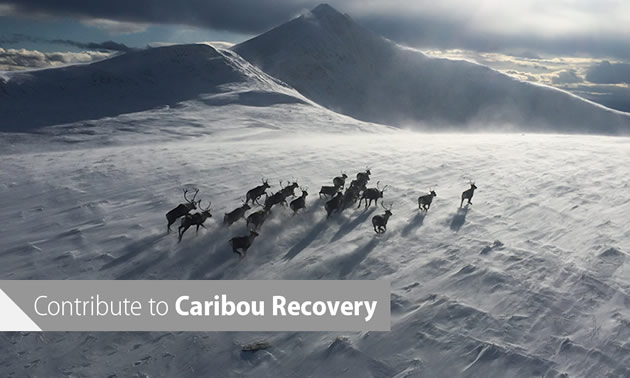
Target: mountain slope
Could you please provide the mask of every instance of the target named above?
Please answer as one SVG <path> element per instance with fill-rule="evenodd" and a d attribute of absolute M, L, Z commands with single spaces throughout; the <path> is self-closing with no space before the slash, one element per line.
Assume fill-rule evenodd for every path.
<path fill-rule="evenodd" d="M 233 50 L 266 72 L 291 85 L 307 97 L 324 106 L 362 120 L 403 126 L 423 124 L 427 127 L 440 128 L 451 126 L 459 129 L 468 127 L 517 125 L 517 129 L 568 132 L 588 132 L 610 134 L 627 133 L 630 129 L 630 115 L 608 109 L 556 89 L 520 82 L 487 67 L 467 62 L 432 58 L 417 51 L 401 47 L 368 31 L 327 5 L 320 5 L 311 11 L 268 32 L 235 46 Z"/>
<path fill-rule="evenodd" d="M 209 104 L 243 103 L 258 106 L 265 106 L 281 103 L 310 102 L 297 92 L 257 69 L 229 50 L 217 50 L 207 44 L 169 46 L 129 52 L 109 59 L 86 65 L 76 65 L 60 68 L 6 73 L 0 80 L 0 113 L 4 121 L 0 124 L 1 131 L 24 131 L 44 126 L 110 117 L 166 106 L 173 106 L 187 100 L 196 99 L 205 94 L 219 94 L 228 92 L 226 86 L 235 85 L 245 87 L 237 96 L 219 96 L 209 100 Z"/>

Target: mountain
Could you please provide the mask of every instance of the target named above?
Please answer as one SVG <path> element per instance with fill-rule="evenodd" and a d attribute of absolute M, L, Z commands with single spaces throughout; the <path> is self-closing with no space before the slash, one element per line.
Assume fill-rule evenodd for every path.
<path fill-rule="evenodd" d="M 3 121 L 0 125 L 0 131 L 26 131 L 45 126 L 110 117 L 162 107 L 177 105 L 183 101 L 197 99 L 206 95 L 216 95 L 212 98 L 203 100 L 210 105 L 234 102 L 258 106 L 265 106 L 281 103 L 310 102 L 299 93 L 257 69 L 230 50 L 219 50 L 205 44 L 193 44 L 162 47 L 130 52 L 95 63 L 57 68 L 6 73 L 0 77 L 0 111 Z M 220 96 L 229 92 L 229 87 L 240 86 L 240 91 L 235 94 Z"/>
<path fill-rule="evenodd" d="M 333 110 L 362 120 L 394 125 L 427 128 L 454 128 L 505 127 L 523 130 L 580 133 L 625 134 L 630 131 L 630 114 L 615 111 L 553 88 L 522 82 L 484 66 L 464 61 L 458 61 L 429 57 L 418 51 L 400 46 L 367 30 L 328 5 L 322 4 L 311 11 L 261 35 L 233 47 L 234 51 L 269 74 L 287 83 L 312 100 Z"/>

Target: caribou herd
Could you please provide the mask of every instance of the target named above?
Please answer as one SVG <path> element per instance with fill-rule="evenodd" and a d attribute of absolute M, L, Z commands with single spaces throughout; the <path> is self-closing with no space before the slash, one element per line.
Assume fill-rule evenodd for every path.
<path fill-rule="evenodd" d="M 276 205 L 289 206 L 295 216 L 301 210 L 306 209 L 307 187 L 300 187 L 296 180 L 289 181 L 285 186 L 280 180 L 280 189 L 273 194 L 266 191 L 272 188 L 266 179 L 262 179 L 262 184 L 248 191 L 241 206 L 224 215 L 223 225 L 228 227 L 241 219 L 245 220 L 249 234 L 232 238 L 229 243 L 233 251 L 242 258 L 246 256 L 247 251 L 259 234 L 258 232 Z M 325 199 L 324 208 L 329 219 L 334 213 L 340 213 L 358 203 L 357 209 L 361 207 L 364 202 L 365 210 L 373 204 L 377 207 L 379 199 L 385 213 L 372 216 L 372 225 L 376 234 L 386 233 L 388 220 L 392 215 L 393 202 L 386 206 L 383 201 L 384 194 L 389 185 L 381 186 L 378 180 L 375 187 L 368 187 L 371 173 L 369 167 L 364 171 L 357 173 L 355 178 L 346 187 L 347 174 L 343 172 L 332 180 L 333 186 L 322 186 L 319 192 L 320 199 Z M 188 198 L 188 189 L 184 189 L 183 193 L 185 202 L 166 213 L 168 234 L 170 227 L 177 219 L 181 218 L 181 223 L 178 230 L 178 238 L 180 243 L 185 232 L 192 226 L 196 226 L 196 232 L 202 227 L 206 228 L 203 223 L 212 216 L 210 201 L 206 207 L 201 207 L 201 200 L 196 200 L 199 189 L 195 190 L 192 198 Z M 437 195 L 433 188 L 429 188 L 429 193 L 418 197 L 418 211 L 428 212 L 434 199 Z M 468 205 L 472 205 L 471 200 L 477 187 L 474 182 L 470 181 L 470 188 L 464 191 L 461 196 L 460 209 L 466 199 Z M 257 206 L 262 207 L 246 216 L 251 206 Z M 301 194 L 296 197 L 295 192 L 299 187 Z M 258 201 L 264 196 L 265 200 L 262 204 Z M 289 197 L 293 198 L 290 203 L 286 203 Z M 199 209 L 195 214 L 190 212 Z"/>

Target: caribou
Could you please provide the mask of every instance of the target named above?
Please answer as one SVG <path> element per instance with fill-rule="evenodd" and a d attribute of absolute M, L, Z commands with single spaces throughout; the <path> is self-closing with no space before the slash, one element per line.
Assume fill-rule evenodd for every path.
<path fill-rule="evenodd" d="M 385 211 L 385 213 L 381 215 L 376 215 L 372 218 L 372 222 L 374 230 L 377 234 L 382 234 L 386 231 L 386 227 L 389 219 L 392 215 L 391 211 L 393 204 L 391 204 L 388 208 L 384 206 L 381 201 L 381 205 Z"/>
<path fill-rule="evenodd" d="M 283 202 L 287 203 L 286 202 L 286 198 L 290 196 L 295 197 L 295 193 L 294 192 L 297 187 L 298 189 L 298 183 L 295 181 L 289 185 L 282 187 L 282 181 L 280 181 L 281 190 L 279 191 L 284 195 Z"/>
<path fill-rule="evenodd" d="M 357 173 L 356 178 L 356 179 L 360 186 L 365 186 L 370 179 L 371 172 L 369 167 L 367 167 L 365 172 L 361 172 Z"/>
<path fill-rule="evenodd" d="M 380 181 L 379 181 L 376 188 L 371 188 L 364 190 L 362 195 L 359 201 L 359 207 L 361 207 L 361 202 L 365 199 L 365 208 L 369 207 L 374 200 L 376 206 L 378 204 L 378 199 L 383 198 L 383 194 L 386 189 L 388 185 L 382 188 L 379 187 Z"/>
<path fill-rule="evenodd" d="M 343 198 L 343 194 L 339 191 L 333 198 L 325 203 L 325 209 L 327 212 L 327 218 L 331 216 L 332 213 L 336 211 L 338 212 L 341 210 Z"/>
<path fill-rule="evenodd" d="M 196 232 L 197 234 L 200 226 L 206 228 L 204 224 L 207 218 L 212 217 L 211 213 L 211 202 L 209 201 L 207 208 L 202 208 L 199 201 L 199 208 L 203 211 L 192 214 L 187 214 L 182 218 L 180 226 L 178 230 L 179 238 L 179 242 L 181 242 L 183 236 L 187 229 L 194 225 L 196 226 Z"/>
<path fill-rule="evenodd" d="M 429 190 L 429 194 L 423 195 L 418 197 L 418 202 L 419 210 L 422 210 L 426 212 L 428 211 L 431 205 L 433 198 L 437 196 L 436 192 L 431 188 Z"/>
<path fill-rule="evenodd" d="M 352 185 L 350 187 L 346 189 L 343 195 L 342 208 L 343 209 L 345 209 L 354 205 L 360 197 L 361 191 L 359 187 Z"/>
<path fill-rule="evenodd" d="M 249 235 L 243 236 L 235 237 L 229 240 L 229 243 L 233 249 L 233 253 L 237 253 L 242 258 L 246 256 L 247 251 L 251 246 L 256 237 L 259 235 L 256 231 L 250 231 Z M 239 249 L 243 251 L 241 253 Z"/>
<path fill-rule="evenodd" d="M 246 211 L 250 209 L 250 207 L 247 203 L 243 203 L 243 205 L 237 208 L 231 212 L 229 213 L 225 213 L 224 218 L 224 225 L 229 226 L 230 226 L 241 218 L 245 218 L 245 215 Z"/>
<path fill-rule="evenodd" d="M 268 181 L 263 178 L 262 181 L 262 185 L 260 185 L 250 190 L 246 193 L 246 202 L 244 203 L 248 203 L 251 199 L 252 203 L 252 204 L 256 204 L 261 205 L 258 201 L 263 194 L 266 194 L 266 189 L 270 188 Z"/>
<path fill-rule="evenodd" d="M 289 206 L 293 210 L 295 215 L 300 209 L 302 209 L 306 208 L 305 204 L 306 202 L 306 198 L 308 195 L 307 188 L 300 188 L 302 192 L 301 196 L 291 202 Z"/>
<path fill-rule="evenodd" d="M 474 192 L 477 188 L 474 182 L 470 181 L 469 182 L 469 183 L 471 187 L 463 192 L 461 196 L 461 198 L 460 209 L 463 205 L 464 200 L 468 201 L 467 205 L 472 205 L 472 204 L 471 200 L 474 194 Z"/>
<path fill-rule="evenodd" d="M 281 203 L 285 201 L 285 197 L 282 191 L 277 191 L 279 192 L 274 193 L 266 198 L 264 205 L 264 210 L 270 212 L 271 212 L 271 208 L 275 205 Z"/>
<path fill-rule="evenodd" d="M 246 220 L 248 230 L 252 230 L 252 226 L 253 226 L 253 230 L 258 230 L 263 224 L 269 214 L 268 210 L 259 210 L 250 214 Z"/>
<path fill-rule="evenodd" d="M 348 177 L 346 173 L 345 172 L 341 172 L 341 176 L 336 176 L 338 177 L 333 178 L 333 183 L 334 187 L 337 187 L 343 189 L 345 185 L 345 181 L 347 178 Z"/>
<path fill-rule="evenodd" d="M 197 205 L 201 202 L 195 202 L 195 198 L 199 191 L 197 188 L 194 195 L 192 199 L 188 199 L 187 196 L 188 189 L 184 189 L 183 192 L 186 203 L 180 204 L 175 208 L 166 213 L 167 223 L 167 233 L 169 233 L 171 225 L 179 218 L 186 215 L 191 211 L 197 209 Z"/>
<path fill-rule="evenodd" d="M 334 196 L 339 192 L 340 188 L 339 186 L 322 186 L 319 193 L 320 199 L 323 194 L 326 197 L 330 197 Z"/>

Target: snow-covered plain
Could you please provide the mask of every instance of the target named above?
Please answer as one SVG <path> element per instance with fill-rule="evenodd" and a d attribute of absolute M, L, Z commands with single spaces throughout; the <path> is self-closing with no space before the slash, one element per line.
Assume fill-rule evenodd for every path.
<path fill-rule="evenodd" d="M 382 333 L 12 333 L 0 335 L 0 371 L 2 376 L 172 376 L 185 377 L 208 376 L 306 376 L 385 377 L 628 376 L 630 372 L 630 266 L 626 256 L 630 248 L 629 140 L 624 138 L 506 134 L 418 134 L 356 121 L 305 102 L 259 107 L 232 103 L 209 105 L 190 100 L 171 110 L 157 109 L 84 123 L 50 127 L 38 134 L 1 134 L 0 188 L 0 279 L 385 279 L 392 282 L 392 332 Z M 243 261 L 231 252 L 226 240 L 247 231 L 242 220 L 226 230 L 220 224 L 224 213 L 240 205 L 246 191 L 259 184 L 264 176 L 276 191 L 279 181 L 294 178 L 309 189 L 308 210 L 293 217 L 288 209 L 276 209 Z M 326 221 L 318 190 L 343 169 L 352 175 L 368 166 L 373 172 L 371 183 L 389 184 L 384 200 L 395 204 L 387 233 L 376 237 L 369 220 L 383 209 L 351 209 Z M 179 245 L 176 232 L 166 235 L 164 213 L 182 201 L 182 186 L 199 186 L 202 200 L 212 200 L 214 216 L 197 235 L 190 229 Z M 416 199 L 433 185 L 438 195 L 427 215 L 418 212 Z M 471 206 L 458 210 L 460 195 L 472 178 L 479 186 Z M 262 339 L 269 341 L 273 347 L 255 353 L 241 352 L 241 344 Z"/>

